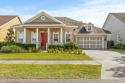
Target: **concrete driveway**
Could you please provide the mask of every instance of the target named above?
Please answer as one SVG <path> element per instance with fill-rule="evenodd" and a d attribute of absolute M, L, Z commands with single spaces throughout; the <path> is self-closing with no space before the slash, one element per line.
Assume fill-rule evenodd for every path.
<path fill-rule="evenodd" d="M 116 52 L 109 51 L 97 50 L 84 50 L 84 52 L 97 62 L 102 65 L 101 75 L 101 79 L 125 79 L 125 54 L 123 54 Z"/>

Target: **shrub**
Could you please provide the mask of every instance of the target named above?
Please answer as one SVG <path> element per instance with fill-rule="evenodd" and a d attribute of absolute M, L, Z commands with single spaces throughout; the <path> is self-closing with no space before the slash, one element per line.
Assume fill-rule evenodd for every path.
<path fill-rule="evenodd" d="M 8 46 L 4 46 L 1 48 L 1 52 L 4 53 L 11 53 L 11 48 Z"/>
<path fill-rule="evenodd" d="M 32 48 L 30 47 L 28 51 L 28 52 L 32 52 L 35 53 L 40 52 L 40 49 L 34 47 Z"/>
<path fill-rule="evenodd" d="M 77 43 L 73 41 L 69 42 L 68 41 L 65 45 L 64 43 L 64 49 L 69 49 L 70 48 L 73 52 L 73 49 L 78 49 L 79 48 Z"/>
<path fill-rule="evenodd" d="M 79 55 L 82 54 L 82 49 L 78 49 L 78 53 Z"/>
<path fill-rule="evenodd" d="M 107 48 L 113 48 L 114 44 L 114 41 L 107 41 Z"/>
<path fill-rule="evenodd" d="M 62 45 L 49 45 L 48 48 L 48 53 L 65 53 L 63 52 L 68 53 L 72 53 L 72 52 L 76 54 L 79 54 L 77 53 L 81 54 L 82 49 L 81 51 L 78 50 L 79 48 L 77 43 L 73 41 L 71 42 L 67 42 L 66 44 Z M 78 51 L 79 51 L 79 52 L 78 53 Z"/>
<path fill-rule="evenodd" d="M 2 46 L 7 46 L 14 45 L 24 48 L 26 50 L 28 50 L 30 48 L 36 47 L 36 44 L 28 44 L 16 43 L 10 43 L 4 42 L 0 42 L 0 48 L 1 50 Z"/>
<path fill-rule="evenodd" d="M 125 47 L 125 45 L 123 44 L 117 44 L 113 47 L 116 49 L 124 49 Z"/>
<path fill-rule="evenodd" d="M 4 53 L 18 53 L 23 52 L 23 49 L 20 47 L 15 45 L 12 45 L 8 46 L 4 46 L 1 48 L 1 52 Z"/>
<path fill-rule="evenodd" d="M 25 49 L 26 50 L 28 50 L 30 48 L 36 48 L 36 44 L 28 44 L 16 43 L 16 45 L 21 47 Z"/>

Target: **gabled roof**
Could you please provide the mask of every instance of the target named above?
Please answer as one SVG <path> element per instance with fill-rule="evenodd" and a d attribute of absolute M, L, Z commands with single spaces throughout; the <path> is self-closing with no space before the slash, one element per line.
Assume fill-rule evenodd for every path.
<path fill-rule="evenodd" d="M 112 15 L 125 24 L 125 13 L 109 13 Z"/>
<path fill-rule="evenodd" d="M 14 16 L 6 15 L 4 16 L 0 16 L 0 26 L 1 26 L 10 21 L 16 17 L 18 16 Z"/>
<path fill-rule="evenodd" d="M 81 24 L 86 24 L 81 21 L 79 21 L 66 17 L 54 17 L 59 20 L 68 26 L 81 26 Z"/>
<path fill-rule="evenodd" d="M 37 22 L 33 22 L 34 20 L 42 16 L 43 15 L 47 17 L 52 20 L 53 20 L 52 24 L 64 24 L 62 22 L 53 17 L 46 13 L 42 11 L 43 12 L 41 12 L 30 19 L 23 23 L 24 24 L 34 24 L 32 23 L 37 24 L 42 24 L 40 23 L 45 24 L 49 24 L 50 23 L 51 25 L 51 22 L 41 22 L 39 23 L 40 22 L 35 23 Z"/>
<path fill-rule="evenodd" d="M 91 32 L 86 31 L 86 29 L 87 28 L 83 27 L 82 28 L 78 30 L 78 34 L 111 34 L 111 32 L 97 27 L 95 26 L 93 26 L 93 31 Z"/>

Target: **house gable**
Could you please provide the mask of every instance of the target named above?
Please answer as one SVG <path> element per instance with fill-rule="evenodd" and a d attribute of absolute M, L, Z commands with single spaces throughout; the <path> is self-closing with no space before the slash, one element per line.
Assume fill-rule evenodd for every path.
<path fill-rule="evenodd" d="M 24 24 L 64 24 L 62 22 L 51 16 L 44 12 L 42 12 L 37 15 L 28 20 L 29 21 L 24 22 Z"/>

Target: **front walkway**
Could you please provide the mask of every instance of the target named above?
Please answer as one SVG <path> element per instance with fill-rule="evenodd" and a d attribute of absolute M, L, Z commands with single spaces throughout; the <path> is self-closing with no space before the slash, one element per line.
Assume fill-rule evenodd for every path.
<path fill-rule="evenodd" d="M 109 51 L 97 50 L 85 50 L 85 53 L 88 55 L 97 62 L 101 64 L 102 66 L 101 75 L 101 79 L 125 79 L 125 54 L 123 54 L 116 52 Z"/>
<path fill-rule="evenodd" d="M 87 64 L 96 65 L 100 65 L 100 64 L 93 60 L 89 60 L 85 61 L 86 60 L 82 61 L 68 61 L 70 60 L 66 61 L 50 61 L 52 60 L 45 61 L 41 60 L 43 61 L 31 60 L 0 60 L 0 64 Z"/>

